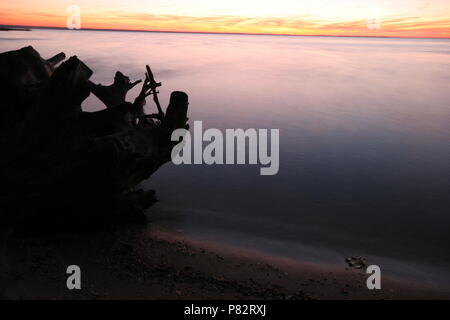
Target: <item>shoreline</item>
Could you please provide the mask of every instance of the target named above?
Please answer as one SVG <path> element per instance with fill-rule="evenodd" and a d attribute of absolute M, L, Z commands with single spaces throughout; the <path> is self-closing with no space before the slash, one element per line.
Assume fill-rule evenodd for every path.
<path fill-rule="evenodd" d="M 13 27 L 9 28 L 11 27 L 0 27 L 0 31 L 33 31 L 29 28 Z"/>
<path fill-rule="evenodd" d="M 186 34 L 211 35 L 224 35 L 263 36 L 286 37 L 309 37 L 342 38 L 358 38 L 365 39 L 363 38 L 374 39 L 400 39 L 437 40 L 441 39 L 446 40 L 450 40 L 450 37 L 423 37 L 389 36 L 352 35 L 337 35 L 315 34 L 291 34 L 249 33 L 217 32 L 186 31 L 162 30 L 152 30 L 130 29 L 113 29 L 91 28 L 69 29 L 66 27 L 44 26 L 18 26 L 18 28 L 22 28 L 29 29 L 25 31 L 32 31 L 32 29 L 66 30 L 73 31 L 96 31 L 127 32 L 150 33 Z"/>
<path fill-rule="evenodd" d="M 7 240 L 6 263 L 0 272 L 7 275 L 5 290 L 0 296 L 7 299 L 95 299 L 198 300 L 211 299 L 224 300 L 245 299 L 279 300 L 362 299 L 450 299 L 450 289 L 387 276 L 382 277 L 382 290 L 368 290 L 366 286 L 367 275 L 360 270 L 349 269 L 343 261 L 342 266 L 323 265 L 270 256 L 266 254 L 210 242 L 199 241 L 153 225 L 136 226 L 132 225 L 89 233 L 39 236 L 12 236 Z M 69 291 L 66 287 L 66 267 L 75 264 L 79 265 L 82 271 L 82 290 Z"/>

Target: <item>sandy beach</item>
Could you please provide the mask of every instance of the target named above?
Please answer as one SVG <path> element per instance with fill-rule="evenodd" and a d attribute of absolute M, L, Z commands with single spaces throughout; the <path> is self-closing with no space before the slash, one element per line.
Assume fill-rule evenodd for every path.
<path fill-rule="evenodd" d="M 250 251 L 185 237 L 181 234 L 154 226 L 126 226 L 79 234 L 51 235 L 41 236 L 11 235 L 7 241 L 6 258 L 3 262 L 1 272 L 7 279 L 1 296 L 6 299 L 146 299 L 154 300 L 179 299 L 273 299 L 281 300 L 342 299 L 450 299 L 450 291 L 443 288 L 429 286 L 401 279 L 383 277 L 381 290 L 368 290 L 366 286 L 367 275 L 360 270 L 349 269 L 343 258 L 342 265 L 331 266 L 314 264 L 273 257 Z M 82 289 L 70 291 L 66 287 L 66 268 L 70 265 L 79 265 L 82 273 Z"/>

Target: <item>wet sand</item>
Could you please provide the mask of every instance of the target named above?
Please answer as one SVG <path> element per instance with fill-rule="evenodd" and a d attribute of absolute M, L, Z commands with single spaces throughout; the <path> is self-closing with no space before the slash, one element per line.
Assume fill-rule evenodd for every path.
<path fill-rule="evenodd" d="M 297 300 L 322 299 L 450 299 L 450 290 L 405 280 L 382 276 L 382 290 L 368 290 L 366 286 L 367 275 L 362 271 L 348 268 L 343 258 L 342 265 L 328 266 L 284 259 L 214 243 L 187 238 L 180 234 L 153 226 L 126 226 L 100 231 L 78 234 L 36 236 L 11 235 L 6 242 L 6 258 L 2 257 L 0 271 L 3 277 L 0 295 L 5 299 L 282 299 Z M 82 290 L 68 290 L 66 286 L 66 268 L 70 265 L 79 265 L 82 273 Z"/>

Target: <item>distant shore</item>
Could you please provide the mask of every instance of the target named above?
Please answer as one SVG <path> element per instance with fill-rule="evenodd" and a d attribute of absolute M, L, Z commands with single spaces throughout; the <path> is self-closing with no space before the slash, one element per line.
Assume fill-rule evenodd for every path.
<path fill-rule="evenodd" d="M 31 29 L 30 28 L 10 27 L 0 27 L 0 31 L 31 31 Z"/>
<path fill-rule="evenodd" d="M 7 299 L 278 299 L 282 300 L 335 299 L 450 299 L 450 290 L 394 278 L 383 277 L 382 289 L 371 291 L 366 288 L 366 274 L 359 270 L 348 269 L 344 261 L 342 265 L 328 266 L 277 258 L 250 251 L 187 238 L 179 234 L 153 226 L 132 226 L 82 234 L 34 236 L 12 236 L 7 242 L 7 260 L 0 272 L 7 275 L 5 290 L 0 296 Z M 66 289 L 66 268 L 73 264 L 79 265 L 82 271 L 82 290 L 70 291 Z"/>
<path fill-rule="evenodd" d="M 450 40 L 448 37 L 412 37 L 390 36 L 353 35 L 337 35 L 315 34 L 294 34 L 248 33 L 224 32 L 190 31 L 164 30 L 129 29 L 118 29 L 92 28 L 70 29 L 65 27 L 47 26 L 17 26 L 17 28 L 14 26 L 6 26 L 2 28 L 11 28 L 11 30 L 26 29 L 22 31 L 30 31 L 33 29 L 65 30 L 72 31 L 100 31 L 123 32 L 153 33 L 182 34 L 218 35 L 257 36 L 265 36 L 298 37 L 315 37 L 338 38 L 360 38 L 389 39 L 437 39 Z"/>

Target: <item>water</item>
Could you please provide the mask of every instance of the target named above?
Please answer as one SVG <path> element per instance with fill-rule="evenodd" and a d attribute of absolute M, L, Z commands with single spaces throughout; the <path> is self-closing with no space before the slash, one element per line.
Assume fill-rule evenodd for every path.
<path fill-rule="evenodd" d="M 135 79 L 142 78 L 147 63 L 152 66 L 157 80 L 162 81 L 161 99 L 166 105 L 170 91 L 183 90 L 190 94 L 190 121 L 202 120 L 204 128 L 280 128 L 280 173 L 276 176 L 259 176 L 259 166 L 182 166 L 166 165 L 144 184 L 148 188 L 156 188 L 161 202 L 149 211 L 149 218 L 188 234 L 265 251 L 273 254 L 312 261 L 343 264 L 343 258 L 352 255 L 363 255 L 387 272 L 450 284 L 450 196 L 450 40 L 258 36 L 45 30 L 36 29 L 31 32 L 4 32 L 0 34 L 0 51 L 16 49 L 31 44 L 46 58 L 63 50 L 69 55 L 77 55 L 94 70 L 93 81 L 110 84 L 117 69 Z M 91 96 L 82 106 L 91 112 L 102 108 L 98 100 Z M 147 112 L 154 112 L 154 106 L 149 103 Z M 128 94 L 133 100 L 138 88 Z"/>

